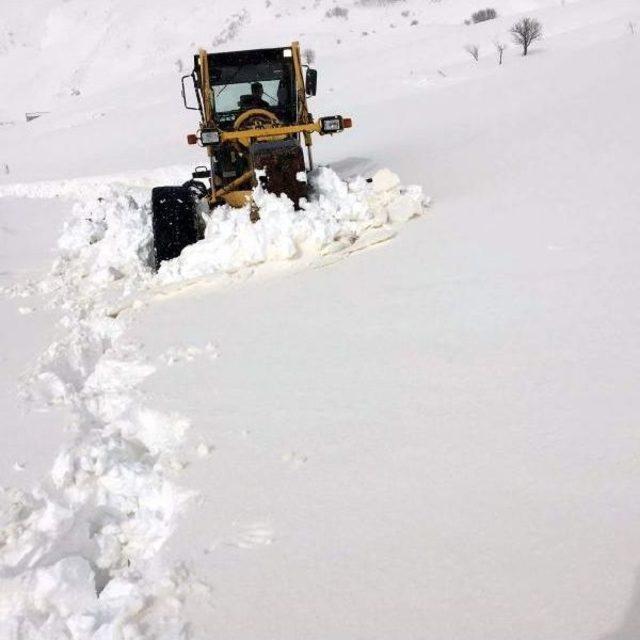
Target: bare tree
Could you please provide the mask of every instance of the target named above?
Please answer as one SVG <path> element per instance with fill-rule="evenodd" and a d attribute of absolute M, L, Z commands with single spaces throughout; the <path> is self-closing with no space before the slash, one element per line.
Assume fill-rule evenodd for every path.
<path fill-rule="evenodd" d="M 636 26 L 634 22 L 630 21 L 628 23 L 628 27 L 631 34 L 631 35 L 635 35 L 636 31 Z"/>
<path fill-rule="evenodd" d="M 314 50 L 310 48 L 307 48 L 303 50 L 303 57 L 306 63 L 310 66 L 314 63 L 316 59 L 316 55 Z"/>
<path fill-rule="evenodd" d="M 499 41 L 495 41 L 494 45 L 498 54 L 499 65 L 502 65 L 503 59 L 503 55 L 504 51 L 506 48 L 506 44 L 503 43 Z"/>
<path fill-rule="evenodd" d="M 472 44 L 470 44 L 465 46 L 465 51 L 471 55 L 474 59 L 477 62 L 479 58 L 479 49 L 478 45 Z"/>
<path fill-rule="evenodd" d="M 526 17 L 512 26 L 510 32 L 512 35 L 515 42 L 523 47 L 523 54 L 525 57 L 528 53 L 528 50 L 531 44 L 542 37 L 542 24 L 533 18 Z"/>

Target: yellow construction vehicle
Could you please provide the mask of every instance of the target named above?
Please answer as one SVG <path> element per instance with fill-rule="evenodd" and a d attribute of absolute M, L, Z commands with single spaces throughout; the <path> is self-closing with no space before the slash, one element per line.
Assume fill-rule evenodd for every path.
<path fill-rule="evenodd" d="M 307 97 L 316 95 L 317 71 L 302 63 L 299 42 L 286 47 L 214 53 L 201 50 L 194 57 L 194 67 L 192 73 L 182 77 L 182 96 L 185 108 L 199 111 L 201 120 L 198 131 L 187 136 L 188 144 L 198 144 L 207 150 L 208 165 L 196 167 L 191 180 L 180 186 L 155 187 L 152 192 L 152 216 L 156 266 L 162 261 L 178 256 L 184 247 L 197 241 L 202 235 L 203 220 L 199 212 L 204 202 L 210 210 L 221 203 L 240 208 L 250 202 L 251 190 L 260 182 L 267 191 L 288 196 L 297 208 L 301 199 L 308 196 L 306 172 L 313 169 L 312 134 L 331 135 L 351 127 L 351 119 L 337 115 L 314 119 L 308 109 Z M 187 91 L 192 91 L 195 104 L 190 104 Z M 307 159 L 305 163 L 302 140 L 307 150 Z M 260 212 L 252 211 L 252 219 L 257 219 Z"/>

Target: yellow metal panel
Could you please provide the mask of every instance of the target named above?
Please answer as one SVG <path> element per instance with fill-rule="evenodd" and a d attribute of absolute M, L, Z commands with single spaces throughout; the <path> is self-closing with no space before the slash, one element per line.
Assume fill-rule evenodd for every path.
<path fill-rule="evenodd" d="M 205 126 L 211 126 L 213 119 L 213 97 L 210 84 L 210 79 L 208 61 L 208 55 L 206 50 L 200 48 L 199 53 L 199 57 L 201 76 L 201 87 L 203 95 Z"/>
<path fill-rule="evenodd" d="M 290 125 L 275 127 L 260 128 L 236 131 L 220 132 L 220 139 L 222 142 L 236 140 L 246 140 L 273 137 L 298 133 L 303 133 L 320 132 L 320 122 L 312 122 L 307 124 Z"/>
<path fill-rule="evenodd" d="M 247 204 L 251 200 L 252 192 L 250 191 L 243 190 L 239 191 L 233 191 L 226 194 L 222 196 L 222 197 L 227 204 L 234 208 L 240 208 Z"/>
<path fill-rule="evenodd" d="M 312 120 L 307 108 L 306 95 L 303 75 L 302 74 L 302 67 L 299 42 L 295 41 L 291 45 L 294 68 L 296 90 L 298 113 L 298 123 L 307 123 Z"/>

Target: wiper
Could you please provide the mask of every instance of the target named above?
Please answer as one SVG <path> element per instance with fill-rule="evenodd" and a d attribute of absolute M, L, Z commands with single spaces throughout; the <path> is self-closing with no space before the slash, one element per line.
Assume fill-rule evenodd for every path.
<path fill-rule="evenodd" d="M 278 100 L 269 94 L 263 89 L 263 95 L 264 95 L 274 101 L 275 104 L 271 106 L 275 106 L 278 105 Z"/>
<path fill-rule="evenodd" d="M 244 65 L 240 66 L 229 80 L 224 86 L 218 93 L 216 97 L 220 96 L 221 94 L 233 81 L 238 74 L 241 69 L 247 65 Z"/>

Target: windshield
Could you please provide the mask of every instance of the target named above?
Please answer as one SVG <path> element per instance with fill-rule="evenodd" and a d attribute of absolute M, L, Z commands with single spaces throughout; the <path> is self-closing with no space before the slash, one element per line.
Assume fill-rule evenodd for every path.
<path fill-rule="evenodd" d="M 295 121 L 295 106 L 293 86 L 293 68 L 291 56 L 286 56 L 284 49 L 273 50 L 253 51 L 219 54 L 212 54 L 210 65 L 210 75 L 214 98 L 216 118 L 222 126 L 233 123 L 238 114 L 248 109 L 260 108 L 270 110 L 284 123 L 290 124 Z"/>
<path fill-rule="evenodd" d="M 266 103 L 267 107 L 273 107 L 284 106 L 279 103 L 277 96 L 281 85 L 279 80 L 264 81 L 259 83 L 261 90 L 252 91 L 252 85 L 256 83 L 237 83 L 214 86 L 214 97 L 217 113 L 221 113 L 246 108 L 247 103 L 254 103 L 258 104 L 260 99 Z M 252 98 L 243 100 L 244 96 Z"/>

